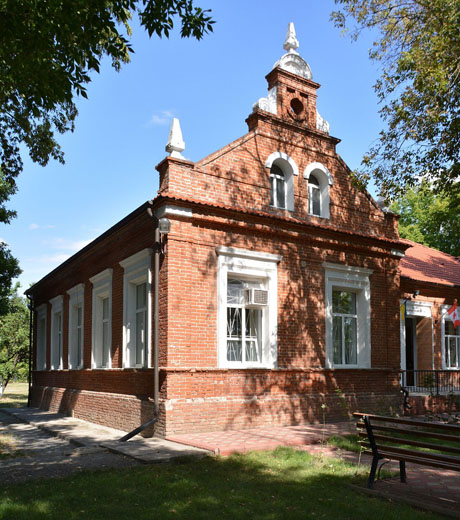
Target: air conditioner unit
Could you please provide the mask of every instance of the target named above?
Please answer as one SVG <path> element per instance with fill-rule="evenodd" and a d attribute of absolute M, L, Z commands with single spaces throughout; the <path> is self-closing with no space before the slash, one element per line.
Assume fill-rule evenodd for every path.
<path fill-rule="evenodd" d="M 260 289 L 245 289 L 245 302 L 247 306 L 264 306 L 268 305 L 268 291 Z"/>

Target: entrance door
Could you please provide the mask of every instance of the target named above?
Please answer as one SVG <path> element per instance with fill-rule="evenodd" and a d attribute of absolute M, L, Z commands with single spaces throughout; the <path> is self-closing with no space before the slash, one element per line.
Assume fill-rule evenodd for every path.
<path fill-rule="evenodd" d="M 414 374 L 415 366 L 415 357 L 416 327 L 416 318 L 410 317 L 406 318 L 405 330 L 406 344 L 405 342 L 406 372 L 406 386 L 414 386 L 415 382 Z"/>

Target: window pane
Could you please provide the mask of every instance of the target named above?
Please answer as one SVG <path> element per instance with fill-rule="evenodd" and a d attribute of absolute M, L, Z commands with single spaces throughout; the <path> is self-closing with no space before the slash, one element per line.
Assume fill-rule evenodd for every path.
<path fill-rule="evenodd" d="M 448 335 L 458 335 L 458 331 L 457 330 L 454 326 L 452 321 L 449 319 L 448 321 L 446 318 L 445 323 L 445 334 Z"/>
<path fill-rule="evenodd" d="M 285 185 L 286 187 L 284 180 L 282 180 L 278 179 L 276 185 L 277 197 L 276 206 L 279 208 L 285 208 Z"/>
<path fill-rule="evenodd" d="M 145 333 L 145 312 L 138 312 L 136 315 L 136 365 L 140 365 L 144 364 L 144 357 Z"/>
<path fill-rule="evenodd" d="M 242 356 L 241 341 L 229 340 L 227 340 L 227 360 L 230 361 L 242 361 Z"/>
<path fill-rule="evenodd" d="M 308 180 L 308 184 L 312 186 L 315 186 L 319 188 L 319 183 L 315 175 L 311 174 L 310 175 Z"/>
<path fill-rule="evenodd" d="M 343 318 L 344 322 L 345 350 L 345 364 L 350 364 L 354 365 L 357 364 L 357 335 L 356 318 Z"/>
<path fill-rule="evenodd" d="M 317 188 L 313 188 L 310 193 L 311 205 L 311 210 L 310 212 L 312 215 L 321 216 L 321 194 L 319 189 Z"/>
<path fill-rule="evenodd" d="M 77 309 L 77 327 L 81 327 L 82 323 L 82 308 L 80 305 Z"/>
<path fill-rule="evenodd" d="M 275 197 L 274 195 L 276 187 L 276 180 L 275 178 L 271 176 L 270 179 L 270 205 L 272 205 L 272 207 L 275 203 Z"/>
<path fill-rule="evenodd" d="M 228 279 L 227 288 L 227 304 L 235 304 L 239 305 L 244 303 L 244 287 L 243 283 L 239 280 Z"/>
<path fill-rule="evenodd" d="M 146 283 L 143 283 L 136 286 L 136 309 L 141 309 L 146 307 Z"/>
<path fill-rule="evenodd" d="M 356 314 L 356 294 L 351 292 L 334 290 L 333 293 L 333 313 L 346 314 Z"/>
<path fill-rule="evenodd" d="M 109 366 L 110 351 L 109 336 L 109 323 L 107 322 L 103 322 L 102 327 L 102 341 L 103 345 L 102 360 L 102 366 L 105 367 Z"/>
<path fill-rule="evenodd" d="M 262 311 L 259 309 L 246 309 L 245 329 L 246 349 L 245 351 L 246 361 L 250 361 L 255 362 L 260 361 L 260 354 L 261 336 L 260 338 Z"/>
<path fill-rule="evenodd" d="M 231 338 L 241 338 L 242 334 L 241 321 L 241 315 L 242 309 L 238 308 L 227 308 L 227 336 Z"/>
<path fill-rule="evenodd" d="M 455 368 L 458 366 L 457 353 L 457 343 L 456 338 L 448 337 L 450 338 L 446 338 L 448 347 L 448 358 L 446 359 L 446 363 L 449 368 Z"/>
<path fill-rule="evenodd" d="M 77 358 L 76 362 L 77 366 L 80 366 L 82 358 L 82 330 L 81 326 L 77 328 Z"/>
<path fill-rule="evenodd" d="M 342 317 L 333 317 L 333 360 L 334 364 L 342 364 Z"/>

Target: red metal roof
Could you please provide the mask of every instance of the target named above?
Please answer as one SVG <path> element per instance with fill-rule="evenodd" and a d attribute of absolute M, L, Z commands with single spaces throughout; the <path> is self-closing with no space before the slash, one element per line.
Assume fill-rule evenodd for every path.
<path fill-rule="evenodd" d="M 400 263 L 400 270 L 401 276 L 415 280 L 451 286 L 460 286 L 460 259 L 450 255 L 423 245 L 405 239 L 401 239 L 401 241 L 411 246 L 405 251 L 405 256 Z"/>

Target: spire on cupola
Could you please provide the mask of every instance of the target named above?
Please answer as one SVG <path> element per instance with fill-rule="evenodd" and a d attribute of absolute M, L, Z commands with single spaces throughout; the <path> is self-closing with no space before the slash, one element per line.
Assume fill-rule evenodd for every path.
<path fill-rule="evenodd" d="M 283 47 L 287 52 L 288 53 L 293 53 L 298 54 L 296 50 L 299 46 L 299 43 L 296 37 L 295 27 L 293 22 L 290 22 L 288 26 L 286 37 Z"/>
<path fill-rule="evenodd" d="M 299 44 L 295 30 L 294 23 L 290 22 L 288 26 L 286 36 L 283 47 L 286 52 L 274 65 L 272 70 L 266 77 L 269 84 L 268 96 L 259 99 L 253 106 L 253 112 L 260 110 L 325 133 L 329 133 L 329 123 L 321 117 L 316 108 L 316 92 L 320 85 L 313 81 L 313 76 L 309 65 L 298 53 Z M 257 123 L 257 118 L 251 118 L 250 129 Z"/>
<path fill-rule="evenodd" d="M 178 118 L 173 118 L 170 130 L 168 141 L 165 150 L 169 153 L 171 157 L 181 159 L 185 159 L 181 154 L 185 149 L 185 143 L 183 139 L 180 124 Z"/>
<path fill-rule="evenodd" d="M 283 47 L 287 52 L 274 64 L 273 68 L 279 67 L 284 70 L 300 76 L 304 78 L 312 80 L 313 78 L 311 70 L 307 62 L 301 57 L 297 51 L 299 46 L 299 42 L 296 37 L 295 27 L 293 22 L 290 22 L 288 26 L 286 37 Z"/>

